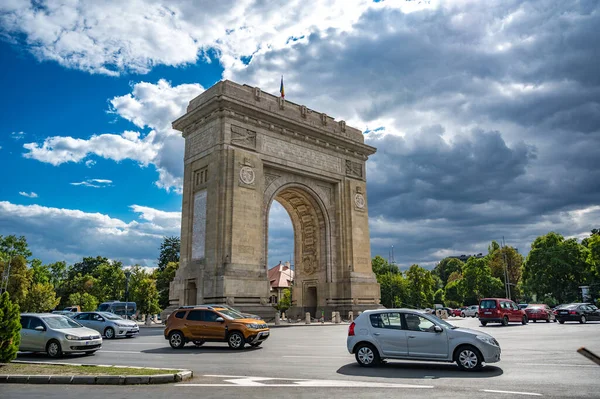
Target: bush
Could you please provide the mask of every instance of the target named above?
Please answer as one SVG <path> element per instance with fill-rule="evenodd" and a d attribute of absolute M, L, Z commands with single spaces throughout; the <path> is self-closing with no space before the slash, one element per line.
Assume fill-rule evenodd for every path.
<path fill-rule="evenodd" d="M 21 330 L 19 306 L 11 302 L 8 292 L 4 292 L 0 297 L 0 362 L 7 363 L 15 359 L 20 343 L 20 330 Z"/>

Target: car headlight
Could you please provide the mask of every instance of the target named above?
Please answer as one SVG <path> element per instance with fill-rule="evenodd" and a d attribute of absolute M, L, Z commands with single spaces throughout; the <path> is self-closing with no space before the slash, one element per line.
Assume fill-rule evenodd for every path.
<path fill-rule="evenodd" d="M 477 339 L 478 339 L 490 345 L 499 347 L 499 342 L 498 344 L 497 340 L 492 337 L 484 336 L 479 336 L 478 334 Z"/>
<path fill-rule="evenodd" d="M 247 328 L 254 329 L 259 329 L 260 327 L 260 325 L 258 324 L 253 323 L 251 324 L 246 325 L 249 327 Z"/>
<path fill-rule="evenodd" d="M 127 327 L 129 326 L 123 324 L 115 323 L 115 325 L 122 328 Z"/>
<path fill-rule="evenodd" d="M 68 334 L 66 334 L 65 337 L 68 340 L 81 340 L 84 338 L 76 336 Z"/>

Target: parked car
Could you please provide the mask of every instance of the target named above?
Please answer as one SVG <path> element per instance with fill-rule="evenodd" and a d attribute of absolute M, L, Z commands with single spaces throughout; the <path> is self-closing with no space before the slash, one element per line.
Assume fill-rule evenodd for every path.
<path fill-rule="evenodd" d="M 365 311 L 351 323 L 348 330 L 347 349 L 350 353 L 355 355 L 356 360 L 360 366 L 369 367 L 376 366 L 384 359 L 394 359 L 426 361 L 456 362 L 459 367 L 464 370 L 476 370 L 481 368 L 484 363 L 494 363 L 500 360 L 501 350 L 499 344 L 491 335 L 474 330 L 459 328 L 443 320 L 422 311 L 407 309 L 382 309 Z"/>
<path fill-rule="evenodd" d="M 457 309 L 451 309 L 451 316 L 456 317 L 461 316 L 461 314 L 462 310 L 459 308 Z"/>
<path fill-rule="evenodd" d="M 133 321 L 124 319 L 116 314 L 105 312 L 83 312 L 73 316 L 72 319 L 86 327 L 93 329 L 105 336 L 107 339 L 111 339 L 119 337 L 133 337 L 139 333 L 139 327 L 137 323 Z"/>
<path fill-rule="evenodd" d="M 549 323 L 551 321 L 557 322 L 555 314 L 551 308 L 547 305 L 543 304 L 529 304 L 527 308 L 524 309 L 528 319 L 534 322 L 534 324 L 538 320 L 544 320 Z"/>
<path fill-rule="evenodd" d="M 557 310 L 556 318 L 557 318 L 559 323 L 563 324 L 567 321 L 578 321 L 582 324 L 584 324 L 588 321 L 600 321 L 600 310 L 595 310 L 588 305 L 580 303 L 574 303 L 565 306 Z"/>
<path fill-rule="evenodd" d="M 478 315 L 479 306 L 477 305 L 472 305 L 467 307 L 461 312 L 461 316 L 464 317 L 477 317 Z"/>
<path fill-rule="evenodd" d="M 48 313 L 39 314 L 31 313 L 23 313 L 20 318 L 21 324 L 20 341 L 19 351 L 46 352 L 51 358 L 56 358 L 60 357 L 65 353 L 83 352 L 87 355 L 91 355 L 101 348 L 102 343 L 102 339 L 98 332 L 85 327 L 65 316 Z"/>
<path fill-rule="evenodd" d="M 137 306 L 136 302 L 109 301 L 110 302 L 105 302 L 99 305 L 96 311 L 101 312 L 107 312 L 111 313 L 130 319 L 135 315 L 137 310 Z"/>
<path fill-rule="evenodd" d="M 58 314 L 67 316 L 81 312 L 81 309 L 79 305 L 77 305 L 73 306 L 67 307 L 62 310 L 57 310 L 51 312 L 54 314 Z"/>
<path fill-rule="evenodd" d="M 530 305 L 526 303 L 521 303 L 517 305 L 519 306 L 518 307 L 521 309 L 525 309 Z"/>
<path fill-rule="evenodd" d="M 253 347 L 258 347 L 270 336 L 270 330 L 267 324 L 262 321 L 244 317 L 238 313 L 222 307 L 203 306 L 184 306 L 173 312 L 167 319 L 164 334 L 165 339 L 168 339 L 172 348 L 177 349 L 183 348 L 187 342 L 193 342 L 196 346 L 200 346 L 207 342 L 227 342 L 231 349 L 243 349 L 246 343 Z"/>
<path fill-rule="evenodd" d="M 479 319 L 483 327 L 489 323 L 500 323 L 505 326 L 510 322 L 519 322 L 523 324 L 528 324 L 528 318 L 526 312 L 517 305 L 516 303 L 509 299 L 503 298 L 485 298 L 480 301 L 479 310 Z"/>

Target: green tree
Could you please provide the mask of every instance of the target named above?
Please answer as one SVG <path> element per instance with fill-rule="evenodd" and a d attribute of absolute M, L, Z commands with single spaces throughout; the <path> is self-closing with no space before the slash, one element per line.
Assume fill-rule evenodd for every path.
<path fill-rule="evenodd" d="M 156 288 L 156 280 L 146 277 L 140 281 L 139 286 L 137 287 L 139 294 L 138 300 L 136 301 L 138 310 L 139 310 L 140 314 L 156 314 L 160 312 L 160 308 L 158 304 L 158 292 Z"/>
<path fill-rule="evenodd" d="M 19 306 L 11 301 L 8 292 L 6 292 L 0 295 L 0 363 L 6 363 L 10 362 L 16 358 L 20 343 L 20 330 L 21 330 Z"/>
<path fill-rule="evenodd" d="M 448 283 L 445 288 L 445 293 L 446 305 L 449 306 L 458 307 L 463 304 L 464 298 L 462 297 L 460 288 L 461 286 L 461 277 Z"/>
<path fill-rule="evenodd" d="M 453 272 L 449 275 L 447 283 L 453 282 L 453 281 L 461 279 L 462 277 L 462 267 L 461 270 Z"/>
<path fill-rule="evenodd" d="M 167 266 L 171 262 L 179 263 L 180 257 L 180 238 L 175 236 L 170 237 L 163 237 L 163 241 L 160 247 L 160 252 L 158 260 L 158 269 L 162 272 Z"/>
<path fill-rule="evenodd" d="M 407 282 L 401 273 L 395 274 L 397 273 L 388 272 L 384 274 L 377 275 L 377 280 L 380 285 L 381 304 L 387 308 L 395 308 L 400 307 L 407 303 L 409 292 Z"/>
<path fill-rule="evenodd" d="M 25 237 L 23 236 L 17 238 L 15 235 L 4 236 L 0 235 L 0 252 L 12 257 L 19 256 L 19 255 L 27 261 L 28 258 L 32 256 L 32 252 L 28 249 L 28 245 Z"/>
<path fill-rule="evenodd" d="M 411 305 L 417 308 L 432 307 L 433 305 L 435 281 L 431 272 L 415 264 L 410 267 L 406 272 L 406 277 L 408 285 L 409 295 L 408 300 Z"/>
<path fill-rule="evenodd" d="M 173 280 L 175 278 L 176 272 L 179 266 L 179 262 L 169 262 L 165 268 L 161 271 L 158 267 L 155 272 L 156 278 L 156 282 L 157 288 L 159 292 L 159 305 L 162 309 L 166 309 L 169 305 L 169 290 L 170 284 Z"/>
<path fill-rule="evenodd" d="M 480 258 L 470 257 L 463 267 L 462 276 L 459 285 L 459 290 L 460 294 L 463 298 L 465 303 L 470 304 L 477 304 L 481 298 L 490 297 L 504 296 L 503 282 L 492 276 L 491 271 L 487 263 L 487 258 Z"/>
<path fill-rule="evenodd" d="M 491 255 L 496 252 L 496 251 L 500 249 L 500 246 L 494 239 L 488 247 L 488 254 Z"/>
<path fill-rule="evenodd" d="M 54 287 L 57 288 L 61 286 L 67 278 L 68 275 L 66 262 L 60 261 L 61 262 L 56 262 L 48 265 L 50 272 L 51 276 L 50 280 Z"/>
<path fill-rule="evenodd" d="M 443 289 L 438 289 L 434 294 L 434 304 L 442 304 L 442 306 L 445 302 L 445 293 Z"/>
<path fill-rule="evenodd" d="M 70 279 L 78 274 L 83 275 L 93 275 L 98 267 L 103 264 L 108 264 L 111 262 L 105 257 L 98 256 L 96 257 L 84 257 L 82 261 L 75 263 L 68 271 L 68 275 Z"/>
<path fill-rule="evenodd" d="M 69 296 L 69 302 L 72 306 L 79 305 L 82 311 L 93 311 L 97 309 L 99 303 L 96 297 L 86 292 L 82 293 L 74 293 Z"/>
<path fill-rule="evenodd" d="M 56 294 L 53 285 L 47 281 L 46 283 L 33 283 L 25 299 L 25 302 L 23 307 L 25 311 L 37 313 L 48 312 L 54 310 L 60 302 L 60 298 L 56 299 Z"/>
<path fill-rule="evenodd" d="M 8 291 L 12 302 L 13 302 L 19 305 L 23 304 L 32 280 L 31 271 L 27 266 L 26 259 L 21 255 L 17 255 L 10 258 L 10 273 L 8 283 Z M 5 270 L 8 266 L 8 262 L 3 260 L 0 264 L 0 277 L 4 274 Z"/>
<path fill-rule="evenodd" d="M 390 264 L 382 257 L 378 255 L 372 259 L 372 270 L 376 276 L 383 275 L 389 273 L 398 274 L 399 270 L 397 266 L 393 264 Z"/>
<path fill-rule="evenodd" d="M 279 311 L 280 312 L 284 312 L 288 310 L 291 306 L 292 298 L 291 299 L 292 294 L 290 289 L 284 289 L 282 298 L 278 301 L 278 303 L 274 305 L 275 309 Z"/>
<path fill-rule="evenodd" d="M 578 243 L 576 239 L 565 240 L 563 236 L 554 232 L 551 232 L 543 236 L 538 237 L 531 245 L 531 249 L 523 267 L 523 281 L 525 289 L 530 293 L 536 295 L 538 301 L 543 301 L 547 298 L 554 298 L 560 303 L 570 302 L 579 299 L 579 286 L 588 284 L 593 276 L 592 268 L 587 262 L 590 250 Z"/>
<path fill-rule="evenodd" d="M 463 264 L 463 262 L 458 259 L 454 258 L 444 258 L 435 267 L 432 272 L 435 276 L 439 277 L 442 283 L 442 286 L 445 286 L 448 282 L 449 277 L 452 273 L 461 272 Z"/>
<path fill-rule="evenodd" d="M 32 281 L 33 284 L 40 283 L 46 283 L 50 282 L 52 277 L 51 272 L 49 265 L 42 265 L 41 260 L 37 259 L 33 259 L 31 263 Z"/>

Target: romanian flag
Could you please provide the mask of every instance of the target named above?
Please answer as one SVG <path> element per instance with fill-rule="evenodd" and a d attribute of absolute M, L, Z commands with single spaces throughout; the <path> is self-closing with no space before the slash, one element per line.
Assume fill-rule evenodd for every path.
<path fill-rule="evenodd" d="M 285 97 L 284 88 L 283 76 L 281 77 L 280 92 L 281 98 L 284 98 Z"/>

